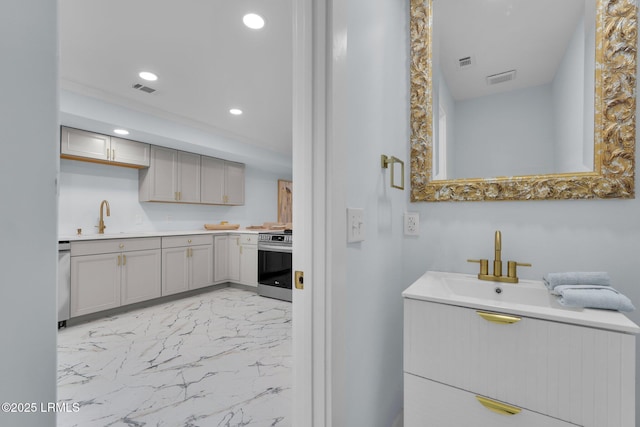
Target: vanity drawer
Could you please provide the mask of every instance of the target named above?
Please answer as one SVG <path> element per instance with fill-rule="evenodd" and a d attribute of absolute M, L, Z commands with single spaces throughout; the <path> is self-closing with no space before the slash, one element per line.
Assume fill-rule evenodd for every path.
<path fill-rule="evenodd" d="M 477 399 L 475 394 L 405 373 L 404 378 L 404 427 L 429 427 L 434 426 L 443 427 L 478 426 L 505 427 L 574 427 L 580 425 L 563 421 L 537 413 L 520 408 L 515 408 L 520 412 L 513 414 L 509 412 L 503 413 L 497 413 L 487 408 Z M 500 411 L 500 404 L 496 410 Z"/>
<path fill-rule="evenodd" d="M 179 236 L 174 236 L 162 237 L 162 248 L 183 247 L 198 245 L 213 245 L 213 235 L 181 235 Z"/>
<path fill-rule="evenodd" d="M 76 256 L 102 254 L 129 251 L 135 251 L 156 249 L 160 248 L 160 237 L 138 238 L 116 239 L 93 240 L 87 241 L 77 241 L 71 242 L 71 255 Z"/>
<path fill-rule="evenodd" d="M 404 370 L 408 373 L 483 395 L 557 418 L 579 424 L 607 427 L 634 425 L 624 418 L 633 405 L 635 364 L 626 359 L 635 359 L 635 339 L 633 335 L 525 317 L 510 324 L 499 324 L 486 320 L 474 309 L 405 298 Z M 588 424 L 585 419 L 597 421 Z"/>

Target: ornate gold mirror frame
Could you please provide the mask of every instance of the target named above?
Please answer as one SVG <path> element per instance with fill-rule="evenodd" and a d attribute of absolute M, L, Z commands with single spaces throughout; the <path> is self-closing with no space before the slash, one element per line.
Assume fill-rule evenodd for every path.
<path fill-rule="evenodd" d="M 635 105 L 637 37 L 637 10 L 634 0 L 597 0 L 595 93 L 594 172 L 588 172 L 487 178 L 432 180 L 433 137 L 431 48 L 432 14 L 432 0 L 411 0 L 410 32 L 411 48 L 411 201 L 470 201 L 615 198 L 634 198 L 635 144 Z"/>

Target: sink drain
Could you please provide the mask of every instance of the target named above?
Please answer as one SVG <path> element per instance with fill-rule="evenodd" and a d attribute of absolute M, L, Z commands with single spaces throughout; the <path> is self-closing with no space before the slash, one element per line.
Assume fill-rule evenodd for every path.
<path fill-rule="evenodd" d="M 500 287 L 496 287 L 495 290 L 496 293 L 499 294 L 503 291 L 502 290 Z"/>

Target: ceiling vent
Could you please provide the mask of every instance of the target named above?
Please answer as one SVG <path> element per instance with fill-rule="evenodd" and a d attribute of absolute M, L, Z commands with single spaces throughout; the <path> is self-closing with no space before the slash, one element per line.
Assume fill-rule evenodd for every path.
<path fill-rule="evenodd" d="M 469 56 L 458 59 L 458 67 L 461 69 L 469 68 L 473 65 L 475 61 L 473 60 L 472 56 Z"/>
<path fill-rule="evenodd" d="M 156 91 L 156 89 L 137 83 L 132 86 L 132 88 L 133 88 L 150 94 Z"/>
<path fill-rule="evenodd" d="M 516 75 L 516 70 L 511 70 L 509 71 L 492 75 L 486 77 L 487 85 L 493 85 L 510 81 L 515 79 Z"/>

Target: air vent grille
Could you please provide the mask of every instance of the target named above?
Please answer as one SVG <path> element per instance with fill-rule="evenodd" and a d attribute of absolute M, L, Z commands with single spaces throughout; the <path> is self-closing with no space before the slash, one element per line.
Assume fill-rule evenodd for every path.
<path fill-rule="evenodd" d="M 492 75 L 486 77 L 487 85 L 493 85 L 503 83 L 509 81 L 514 80 L 516 76 L 516 70 L 511 70 L 509 71 Z"/>
<path fill-rule="evenodd" d="M 132 85 L 132 88 L 138 90 L 145 92 L 150 94 L 156 91 L 156 89 L 137 83 Z"/>
<path fill-rule="evenodd" d="M 468 57 L 461 58 L 458 60 L 458 64 L 459 68 L 462 68 L 469 67 L 474 64 L 471 56 L 466 56 Z"/>

